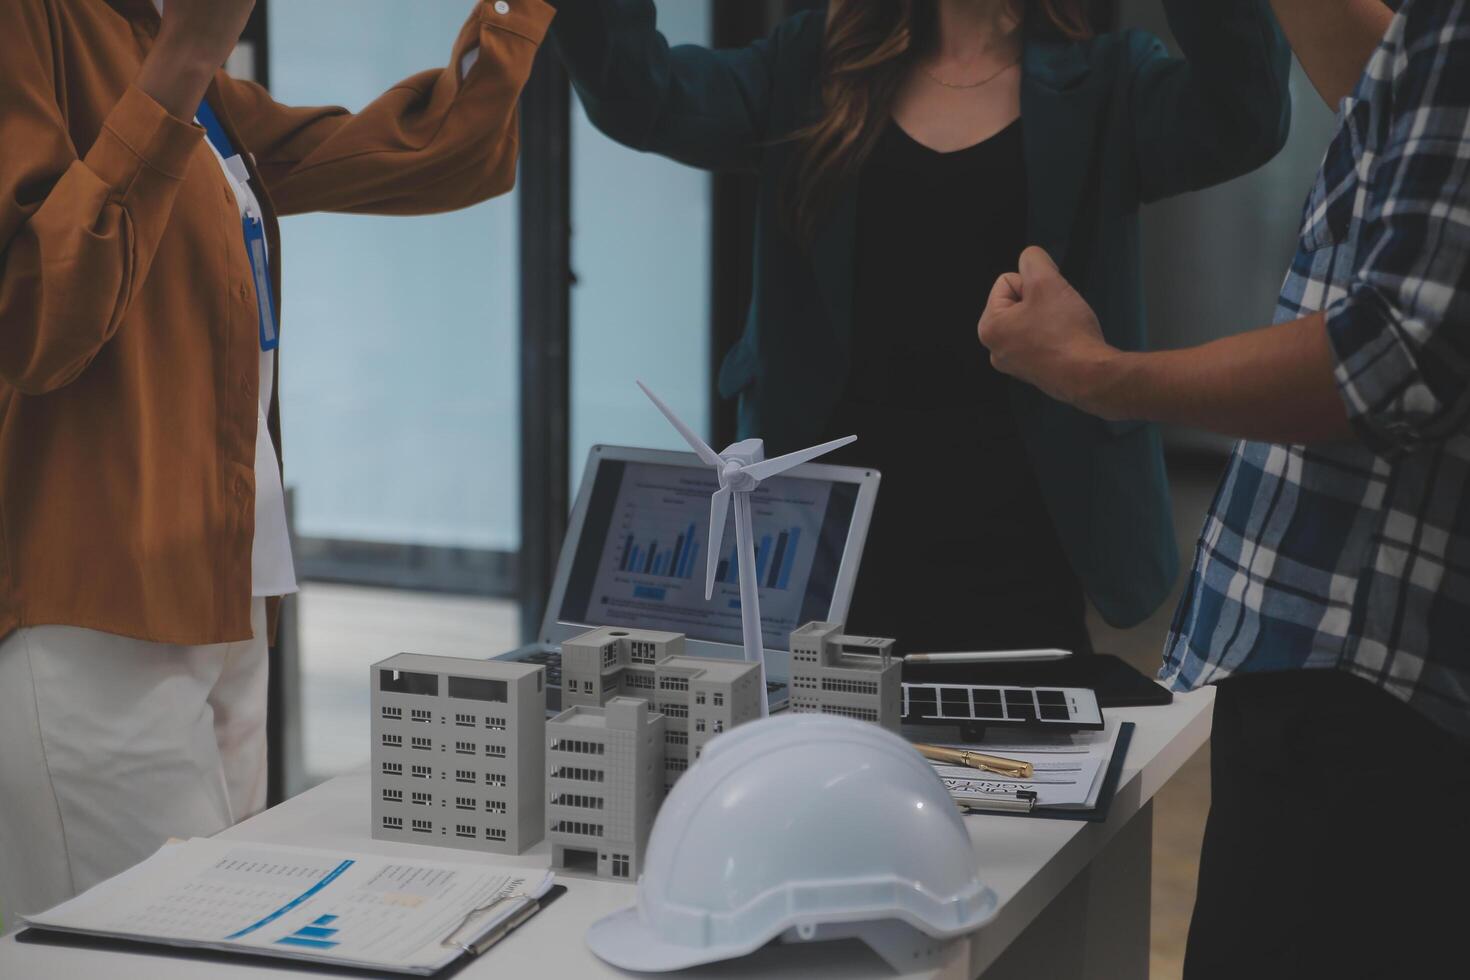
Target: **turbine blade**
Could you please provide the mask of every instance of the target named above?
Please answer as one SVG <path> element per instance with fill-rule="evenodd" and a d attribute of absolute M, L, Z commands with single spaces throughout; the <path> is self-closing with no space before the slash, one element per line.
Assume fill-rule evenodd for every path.
<path fill-rule="evenodd" d="M 857 436 L 849 436 L 816 446 L 760 462 L 744 466 L 742 472 L 758 481 L 774 476 L 856 441 Z"/>
<path fill-rule="evenodd" d="M 713 587 L 723 544 L 723 534 L 726 522 L 726 518 L 732 492 L 728 487 L 722 487 L 711 496 L 711 516 L 707 560 L 706 601 L 712 598 Z"/>
<path fill-rule="evenodd" d="M 680 434 L 700 459 L 708 465 L 722 469 L 725 461 L 713 450 L 646 386 L 640 381 L 636 381 L 637 385 Z"/>

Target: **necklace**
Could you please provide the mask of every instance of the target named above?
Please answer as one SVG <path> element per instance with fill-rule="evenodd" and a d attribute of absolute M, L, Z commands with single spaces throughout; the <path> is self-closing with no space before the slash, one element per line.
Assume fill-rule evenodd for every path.
<path fill-rule="evenodd" d="M 924 70 L 930 79 L 940 86 L 951 89 L 972 89 L 981 87 L 994 80 L 1019 63 L 1019 59 L 1006 64 L 993 73 L 978 81 L 960 84 L 947 82 L 938 77 L 929 67 L 925 66 Z"/>

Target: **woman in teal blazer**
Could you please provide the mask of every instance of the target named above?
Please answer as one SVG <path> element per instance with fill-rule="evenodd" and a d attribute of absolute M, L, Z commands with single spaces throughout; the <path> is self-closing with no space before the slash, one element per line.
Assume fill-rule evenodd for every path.
<path fill-rule="evenodd" d="M 731 51 L 669 45 L 657 30 L 652 0 L 560 0 L 553 33 L 592 122 L 625 145 L 710 170 L 758 174 L 754 287 L 744 336 L 724 359 L 718 383 L 724 397 L 739 397 L 739 434 L 764 437 L 770 455 L 803 447 L 829 434 L 854 386 L 855 337 L 871 300 L 863 250 L 884 248 L 882 221 L 903 219 L 891 205 L 888 218 L 867 217 L 870 173 L 881 158 L 922 185 L 930 178 L 902 168 L 973 168 L 977 180 L 1006 180 L 988 197 L 1021 203 L 1014 242 L 1044 246 L 1098 314 L 1110 344 L 1136 350 L 1147 345 L 1140 268 L 1138 212 L 1141 204 L 1232 179 L 1266 162 L 1282 147 L 1289 126 L 1289 54 L 1265 0 L 1163 0 L 1185 58 L 1171 58 L 1159 39 L 1133 30 L 1088 37 L 1075 23 L 1083 4 L 1057 0 L 1021 0 L 1014 6 L 1020 118 L 981 149 L 934 154 L 897 127 L 908 81 L 897 81 L 869 103 L 861 166 L 822 184 L 820 202 L 801 198 L 799 174 L 810 174 L 813 142 L 834 137 L 834 73 L 884 60 L 909 64 L 907 78 L 957 91 L 991 83 L 990 78 L 945 78 L 927 53 L 950 43 L 935 36 L 935 18 L 954 17 L 955 0 L 851 0 L 791 17 L 764 40 Z M 1030 484 L 1069 571 L 1111 625 L 1136 625 L 1164 600 L 1178 571 L 1160 434 L 1151 425 L 1101 422 L 1050 399 L 1031 386 L 999 381 Z M 1049 641 L 1044 628 L 1029 636 L 993 633 L 979 612 L 966 642 L 928 636 L 921 620 L 908 620 L 901 649 Z M 887 514 L 890 527 L 962 516 L 964 497 L 952 497 L 935 513 Z M 938 558 L 905 570 L 905 582 L 941 591 Z M 894 600 L 861 587 L 849 626 L 863 622 L 863 609 Z M 971 283 L 977 317 L 994 276 L 977 267 Z M 956 473 L 948 459 L 935 459 L 926 478 L 939 488 Z M 1004 565 L 1017 556 L 968 555 L 974 567 Z M 986 483 L 998 474 L 972 459 L 968 477 Z M 927 322 L 926 296 L 913 296 L 915 325 Z M 970 413 L 954 413 L 956 432 L 968 432 Z M 1003 139 L 1014 139 L 1014 165 L 1006 163 Z M 863 464 L 864 431 L 849 459 Z M 976 360 L 989 366 L 969 324 Z M 968 0 L 1005 8 L 1005 0 Z M 933 247 L 921 233 L 911 244 Z M 967 436 L 953 450 L 963 459 Z"/>

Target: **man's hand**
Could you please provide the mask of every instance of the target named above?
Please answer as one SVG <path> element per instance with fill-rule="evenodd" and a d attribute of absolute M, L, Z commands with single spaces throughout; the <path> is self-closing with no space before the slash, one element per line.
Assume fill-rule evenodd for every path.
<path fill-rule="evenodd" d="M 255 5 L 255 0 L 166 0 L 163 6 L 162 23 L 158 36 L 143 65 L 137 80 L 139 87 L 173 115 L 182 119 L 192 119 L 216 70 L 224 63 L 237 43 Z"/>
<path fill-rule="evenodd" d="M 1018 273 L 1005 273 L 996 283 L 978 327 L 980 342 L 989 350 L 992 364 L 1000 371 L 1034 385 L 1052 397 L 1108 419 L 1121 414 L 1109 402 L 1110 368 L 1121 355 L 1104 340 L 1096 315 L 1060 273 L 1050 256 L 1040 247 L 1031 247 L 1021 254 Z"/>

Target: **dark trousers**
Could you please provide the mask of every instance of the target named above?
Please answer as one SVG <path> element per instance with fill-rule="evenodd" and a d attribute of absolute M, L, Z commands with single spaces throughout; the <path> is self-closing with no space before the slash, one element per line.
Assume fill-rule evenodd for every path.
<path fill-rule="evenodd" d="M 1212 739 L 1212 802 L 1200 860 L 1199 885 L 1184 969 L 1185 980 L 1267 980 L 1271 978 L 1470 977 L 1470 748 L 1370 683 L 1334 670 L 1240 676 L 1218 684 Z"/>

